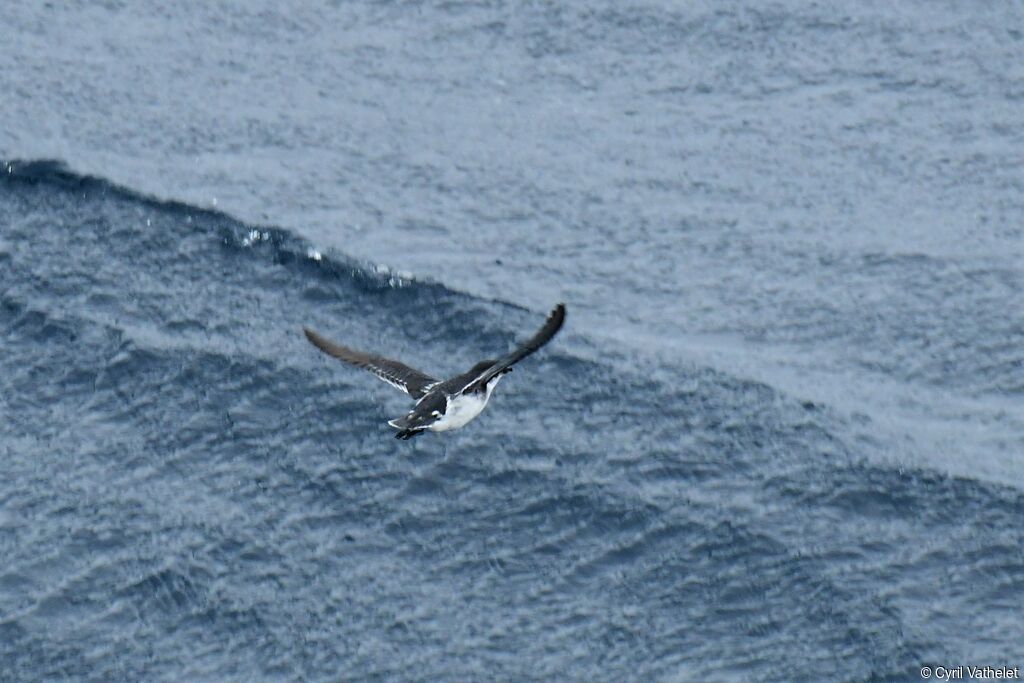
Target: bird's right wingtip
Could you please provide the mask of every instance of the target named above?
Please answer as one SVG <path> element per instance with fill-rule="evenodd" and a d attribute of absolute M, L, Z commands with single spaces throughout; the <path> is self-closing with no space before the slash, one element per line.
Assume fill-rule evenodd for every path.
<path fill-rule="evenodd" d="M 325 345 L 326 341 L 310 328 L 303 326 L 302 329 L 305 337 L 312 345 L 326 352 Z"/>

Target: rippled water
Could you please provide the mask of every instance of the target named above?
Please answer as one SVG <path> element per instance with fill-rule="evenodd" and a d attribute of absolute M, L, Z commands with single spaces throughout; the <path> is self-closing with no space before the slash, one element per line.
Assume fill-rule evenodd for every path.
<path fill-rule="evenodd" d="M 0 7 L 0 38 L 13 47 L 0 86 L 0 297 L 0 680 L 917 680 L 921 665 L 1024 665 L 1024 407 L 1022 39 L 1010 11 L 966 5 L 747 5 L 306 3 L 286 13 L 270 3 L 163 9 L 151 3 Z M 300 335 L 305 324 L 353 346 L 388 353 L 438 375 L 463 370 L 533 332 L 557 300 L 569 303 L 567 330 L 502 383 L 486 413 L 461 431 L 398 443 L 386 423 L 409 405 L 394 389 L 321 356 Z"/>

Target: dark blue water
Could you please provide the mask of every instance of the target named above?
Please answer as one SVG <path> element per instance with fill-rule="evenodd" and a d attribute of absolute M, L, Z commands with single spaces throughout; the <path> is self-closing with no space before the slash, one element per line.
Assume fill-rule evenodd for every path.
<path fill-rule="evenodd" d="M 1024 139 L 1022 37 L 1012 10 L 972 5 L 782 5 L 301 3 L 285 12 L 270 2 L 171 9 L 147 3 L 0 7 L 0 42 L 9 46 L 0 84 L 0 430 L 0 680 L 197 681 L 304 680 L 917 681 L 921 665 L 1024 666 Z M 530 335 L 558 300 L 569 304 L 567 329 L 502 383 L 484 414 L 461 431 L 398 442 L 385 422 L 408 409 L 404 395 L 313 350 L 300 334 L 304 324 L 352 346 L 388 353 L 438 376 L 460 371 Z"/>

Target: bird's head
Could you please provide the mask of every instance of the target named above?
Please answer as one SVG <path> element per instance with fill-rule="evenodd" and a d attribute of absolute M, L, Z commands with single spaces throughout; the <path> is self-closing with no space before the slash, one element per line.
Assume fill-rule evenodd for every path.
<path fill-rule="evenodd" d="M 415 429 L 424 428 L 439 417 L 440 413 L 433 411 L 427 411 L 413 410 L 402 417 L 389 421 L 390 425 L 398 429 Z"/>

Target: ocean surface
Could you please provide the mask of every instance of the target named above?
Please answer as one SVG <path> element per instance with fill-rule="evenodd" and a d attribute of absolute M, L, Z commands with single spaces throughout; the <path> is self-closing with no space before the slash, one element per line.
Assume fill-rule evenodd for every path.
<path fill-rule="evenodd" d="M 0 3 L 0 655 L 0 681 L 917 681 L 922 667 L 1024 666 L 1024 27 L 1020 4 L 961 2 L 385 2 L 124 2 Z M 351 346 L 394 356 L 439 377 L 457 373 L 531 335 L 556 301 L 568 304 L 566 329 L 501 383 L 484 414 L 462 430 L 398 442 L 386 422 L 409 408 L 408 398 L 369 375 L 322 356 L 302 338 L 304 324 Z"/>

